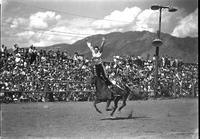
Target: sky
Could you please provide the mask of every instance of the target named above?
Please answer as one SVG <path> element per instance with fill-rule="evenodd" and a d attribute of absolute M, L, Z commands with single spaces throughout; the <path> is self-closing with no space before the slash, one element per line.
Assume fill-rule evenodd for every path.
<path fill-rule="evenodd" d="M 176 12 L 170 12 L 166 9 L 162 9 L 161 31 L 180 38 L 187 37 L 198 37 L 198 6 L 197 0 L 0 0 L 2 7 L 2 19 L 1 23 L 2 37 L 2 44 L 8 47 L 12 47 L 16 43 L 21 47 L 28 47 L 32 45 L 37 46 L 47 46 L 62 43 L 67 43 L 71 44 L 88 36 L 99 34 L 105 34 L 113 32 L 140 31 L 144 31 L 156 32 L 158 29 L 159 10 L 150 10 L 152 5 L 172 6 L 178 9 Z"/>

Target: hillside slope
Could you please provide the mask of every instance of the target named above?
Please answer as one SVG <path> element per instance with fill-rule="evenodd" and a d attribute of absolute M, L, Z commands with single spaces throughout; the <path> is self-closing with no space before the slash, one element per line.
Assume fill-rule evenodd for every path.
<path fill-rule="evenodd" d="M 152 46 L 152 41 L 156 38 L 156 34 L 146 31 L 139 32 L 135 32 L 129 31 L 131 32 L 125 32 L 123 33 L 119 32 L 115 32 L 107 34 L 101 35 L 102 34 L 90 36 L 88 37 L 89 41 L 91 41 L 93 45 L 100 45 L 102 37 L 104 36 L 106 38 L 106 42 L 104 48 L 103 57 L 106 59 L 111 59 L 113 55 L 119 55 L 124 56 L 128 55 L 141 56 L 145 58 L 146 58 L 149 54 L 151 58 L 154 55 L 155 51 L 155 47 Z M 171 57 L 179 58 L 183 59 L 184 62 L 191 63 L 197 62 L 198 58 L 198 38 L 192 38 L 188 37 L 184 38 L 177 38 L 172 36 L 168 34 L 163 34 L 162 32 L 161 37 L 162 41 L 163 39 L 163 44 L 160 48 L 160 55 L 162 56 L 167 55 Z M 51 49 L 55 50 L 58 49 L 62 51 L 68 51 L 71 55 L 75 52 L 77 52 L 83 54 L 90 59 L 91 55 L 91 54 L 86 44 L 86 39 L 82 39 L 70 45 L 68 44 L 57 44 L 49 47 L 45 47 L 45 49 Z"/>

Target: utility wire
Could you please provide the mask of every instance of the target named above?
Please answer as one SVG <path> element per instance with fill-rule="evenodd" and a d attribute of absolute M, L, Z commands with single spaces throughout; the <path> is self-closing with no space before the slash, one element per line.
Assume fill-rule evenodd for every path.
<path fill-rule="evenodd" d="M 53 11 L 58 12 L 64 13 L 70 15 L 83 17 L 87 18 L 98 19 L 104 20 L 118 22 L 129 23 L 131 22 L 119 21 L 115 20 L 103 19 L 94 17 L 84 16 L 76 14 L 63 11 L 49 9 L 47 8 L 43 8 L 38 6 L 26 4 L 21 2 L 15 1 L 17 3 L 22 4 L 26 6 L 32 7 L 40 9 Z M 78 36 L 76 37 L 84 36 L 90 36 L 95 34 L 89 34 L 73 33 L 71 32 L 57 31 L 45 29 L 38 29 L 34 28 L 33 30 L 44 31 L 46 31 L 54 33 L 63 33 L 58 35 L 60 35 L 63 36 L 61 35 L 66 36 L 71 36 L 69 35 L 74 36 Z M 30 29 L 26 29 L 21 27 L 21 29 L 26 30 L 28 30 L 33 31 Z M 2 23 L 4 24 L 8 24 L 12 25 L 12 23 Z M 50 33 L 44 32 L 45 34 L 49 34 Z M 56 34 L 51 34 L 54 35 Z M 81 37 L 83 38 L 85 37 Z"/>
<path fill-rule="evenodd" d="M 83 36 L 88 36 L 93 35 L 95 34 L 85 34 L 75 33 L 69 32 L 57 31 L 45 29 L 36 29 L 38 28 L 31 29 L 20 27 L 17 28 L 27 31 L 34 31 L 32 30 L 43 31 L 44 33 L 53 32 L 51 33 L 56 33 L 60 35 L 67 36 L 72 35 L 70 36 L 74 36 L 81 37 L 81 35 L 83 39 Z M 6 23 L 4 22 L 2 26 L 4 27 L 8 27 L 4 24 L 11 25 L 13 24 L 11 23 Z M 49 32 L 44 32 L 47 31 Z"/>
<path fill-rule="evenodd" d="M 66 36 L 71 37 L 69 36 L 74 37 L 80 38 L 84 38 L 86 37 L 72 35 L 67 35 L 57 34 L 45 32 L 41 32 L 41 36 L 40 37 L 44 34 L 50 36 Z M 11 35 L 7 36 L 2 36 L 2 38 L 18 38 L 19 36 L 14 35 Z"/>
<path fill-rule="evenodd" d="M 28 6 L 34 8 L 40 9 L 53 11 L 56 12 L 63 13 L 68 15 L 81 17 L 93 19 L 103 20 L 113 22 L 129 23 L 132 23 L 129 21 L 122 21 L 118 20 L 104 19 L 96 17 L 89 16 L 83 15 L 81 15 L 77 14 L 64 11 L 51 9 L 47 8 L 44 8 L 39 6 L 31 5 L 16 1 L 16 3 L 22 4 L 26 6 Z"/>

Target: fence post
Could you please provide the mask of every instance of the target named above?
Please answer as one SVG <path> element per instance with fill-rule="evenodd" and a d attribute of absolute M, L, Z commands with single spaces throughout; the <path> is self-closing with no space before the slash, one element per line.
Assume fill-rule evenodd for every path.
<path fill-rule="evenodd" d="M 175 99 L 176 97 L 176 79 L 174 77 L 173 82 L 173 92 Z"/>
<path fill-rule="evenodd" d="M 196 97 L 195 82 L 193 78 L 192 83 L 192 96 L 195 97 Z"/>
<path fill-rule="evenodd" d="M 182 94 L 182 81 L 179 81 L 180 89 L 180 94 Z"/>

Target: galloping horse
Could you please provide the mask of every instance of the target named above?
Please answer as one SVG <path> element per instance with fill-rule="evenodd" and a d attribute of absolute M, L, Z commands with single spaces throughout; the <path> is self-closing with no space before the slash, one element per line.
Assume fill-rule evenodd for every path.
<path fill-rule="evenodd" d="M 105 82 L 102 78 L 97 76 L 93 76 L 92 80 L 91 78 L 91 83 L 95 85 L 96 89 L 95 94 L 95 100 L 93 104 L 97 112 L 102 113 L 97 107 L 96 104 L 107 101 L 106 111 L 112 110 L 111 115 L 110 113 L 111 118 L 118 107 L 118 103 L 121 98 L 123 102 L 121 106 L 118 110 L 120 112 L 122 108 L 126 106 L 126 102 L 131 90 L 130 89 L 128 86 L 124 85 L 125 86 L 124 89 L 120 88 L 117 86 L 113 86 L 112 90 L 111 88 L 110 90 L 105 83 Z M 109 109 L 109 106 L 111 101 L 114 101 L 114 105 L 113 109 Z"/>

